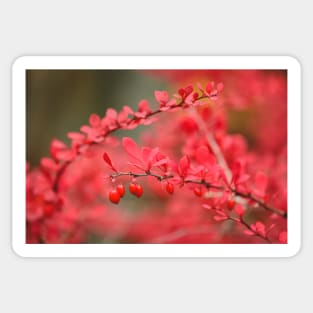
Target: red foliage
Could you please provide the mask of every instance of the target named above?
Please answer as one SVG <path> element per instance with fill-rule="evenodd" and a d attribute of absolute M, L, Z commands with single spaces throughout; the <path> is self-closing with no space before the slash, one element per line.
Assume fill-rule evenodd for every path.
<path fill-rule="evenodd" d="M 103 118 L 93 113 L 89 119 L 89 125 L 81 126 L 81 132 L 71 132 L 67 135 L 71 141 L 70 147 L 58 140 L 53 140 L 50 149 L 50 157 L 42 159 L 39 167 L 27 171 L 27 215 L 27 243 L 79 243 L 92 242 L 94 237 L 103 242 L 199 243 L 287 243 L 287 226 L 286 79 L 280 73 L 273 75 L 259 71 L 217 71 L 210 74 L 223 80 L 224 84 L 210 81 L 204 87 L 200 84 L 178 88 L 178 93 L 172 97 L 165 91 L 154 91 L 158 107 L 154 111 L 146 100 L 140 100 L 137 112 L 126 106 L 119 112 L 109 108 Z M 254 140 L 252 145 L 244 134 L 229 133 L 228 123 L 234 110 L 256 113 L 249 127 L 249 134 Z M 120 129 L 131 130 L 140 125 L 151 125 L 149 131 L 142 134 L 141 145 L 129 137 L 122 138 L 121 143 L 111 135 Z M 194 74 L 193 72 L 180 73 L 182 81 Z M 129 191 L 134 197 L 128 197 L 125 184 Z"/>

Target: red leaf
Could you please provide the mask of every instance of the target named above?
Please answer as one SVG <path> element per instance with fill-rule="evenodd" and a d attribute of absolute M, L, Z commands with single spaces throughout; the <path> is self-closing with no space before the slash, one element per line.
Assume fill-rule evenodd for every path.
<path fill-rule="evenodd" d="M 87 135 L 91 133 L 93 130 L 90 126 L 84 125 L 80 127 L 80 131 L 87 134 Z"/>
<path fill-rule="evenodd" d="M 221 92 L 222 91 L 224 87 L 223 83 L 218 83 L 217 86 L 217 92 Z"/>
<path fill-rule="evenodd" d="M 217 215 L 213 216 L 213 219 L 216 221 L 223 221 L 227 219 L 227 216 L 224 216 Z"/>
<path fill-rule="evenodd" d="M 232 180 L 236 185 L 237 183 L 237 181 L 239 178 L 243 173 L 244 166 L 243 161 L 239 160 L 236 160 L 233 165 L 232 172 Z"/>
<path fill-rule="evenodd" d="M 142 158 L 145 163 L 148 163 L 150 154 L 151 154 L 151 148 L 146 147 L 142 147 L 141 150 L 141 154 Z"/>
<path fill-rule="evenodd" d="M 96 114 L 91 114 L 89 118 L 89 122 L 90 126 L 95 127 L 99 126 L 101 121 L 100 117 Z"/>
<path fill-rule="evenodd" d="M 216 209 L 216 213 L 222 216 L 227 217 L 226 213 L 222 210 L 220 209 Z"/>
<path fill-rule="evenodd" d="M 45 157 L 44 157 L 42 158 L 41 158 L 40 162 L 40 166 L 45 169 L 48 170 L 52 171 L 56 171 L 58 168 L 58 164 L 53 160 L 49 158 Z"/>
<path fill-rule="evenodd" d="M 214 208 L 212 206 L 207 204 L 203 204 L 202 207 L 208 210 L 212 210 Z"/>
<path fill-rule="evenodd" d="M 242 217 L 245 211 L 243 206 L 239 204 L 237 206 L 236 204 L 234 211 L 239 215 L 237 216 Z"/>
<path fill-rule="evenodd" d="M 157 147 L 153 149 L 152 149 L 149 156 L 149 162 L 150 162 L 152 163 L 155 159 L 157 155 L 159 152 L 159 148 Z"/>
<path fill-rule="evenodd" d="M 259 230 L 264 230 L 265 229 L 265 225 L 261 222 L 257 221 L 256 224 L 256 228 Z"/>
<path fill-rule="evenodd" d="M 169 107 L 172 107 L 176 105 L 177 104 L 175 99 L 172 99 L 170 100 L 165 104 Z M 174 107 L 174 108 L 171 109 L 171 111 L 174 111 L 178 109 Z"/>
<path fill-rule="evenodd" d="M 153 166 L 154 167 L 155 167 L 163 165 L 168 164 L 168 160 L 167 159 L 164 159 L 157 161 L 151 165 Z"/>
<path fill-rule="evenodd" d="M 202 146 L 197 149 L 195 157 L 197 162 L 204 165 L 211 166 L 215 164 L 215 158 L 211 152 L 209 151 L 208 147 L 204 146 Z"/>
<path fill-rule="evenodd" d="M 196 98 L 192 92 L 191 94 L 190 94 L 185 98 L 184 102 L 189 105 L 193 104 Z"/>
<path fill-rule="evenodd" d="M 142 161 L 140 157 L 140 151 L 137 145 L 132 139 L 128 137 L 124 137 L 122 140 L 122 143 L 123 147 L 128 155 L 141 162 Z"/>
<path fill-rule="evenodd" d="M 256 226 L 253 224 L 251 224 L 250 227 L 254 232 L 257 232 Z"/>
<path fill-rule="evenodd" d="M 140 124 L 145 125 L 146 125 L 146 126 L 151 124 L 159 120 L 158 119 L 157 117 L 151 117 L 147 119 L 142 119 L 140 123 Z"/>
<path fill-rule="evenodd" d="M 257 232 L 263 236 L 265 236 L 265 225 L 261 222 L 257 221 L 255 225 Z"/>
<path fill-rule="evenodd" d="M 169 98 L 168 93 L 165 91 L 160 91 L 156 90 L 155 93 L 155 97 L 158 103 L 162 104 L 166 104 L 164 103 L 168 102 Z"/>
<path fill-rule="evenodd" d="M 244 174 L 239 177 L 238 178 L 236 181 L 236 185 L 242 184 L 246 182 L 250 179 L 250 175 Z"/>
<path fill-rule="evenodd" d="M 103 156 L 103 159 L 109 166 L 113 171 L 117 172 L 117 171 L 113 165 L 111 160 L 107 153 L 105 152 L 104 151 L 102 158 Z"/>
<path fill-rule="evenodd" d="M 56 159 L 63 161 L 69 161 L 73 160 L 76 154 L 75 152 L 69 149 L 63 149 L 65 150 L 61 150 L 56 153 Z"/>
<path fill-rule="evenodd" d="M 183 177 L 186 176 L 188 170 L 190 166 L 190 161 L 188 157 L 189 156 L 183 156 L 180 160 L 178 166 L 179 175 Z"/>
<path fill-rule="evenodd" d="M 287 233 L 288 232 L 284 231 L 280 233 L 279 236 L 279 242 L 285 244 L 287 243 Z"/>
<path fill-rule="evenodd" d="M 191 84 L 187 85 L 184 89 L 186 94 L 188 95 L 193 92 L 194 88 L 193 90 L 193 86 L 194 85 Z"/>
<path fill-rule="evenodd" d="M 250 230 L 246 229 L 248 230 L 244 230 L 244 233 L 247 235 L 252 236 L 256 234 Z"/>
<path fill-rule="evenodd" d="M 213 82 L 209 82 L 206 86 L 206 90 L 207 94 L 211 94 L 212 90 L 213 90 L 214 84 Z"/>
<path fill-rule="evenodd" d="M 118 122 L 121 126 L 128 122 L 128 113 L 126 111 L 122 110 L 118 115 L 117 122 L 118 120 Z"/>
<path fill-rule="evenodd" d="M 67 147 L 65 143 L 57 139 L 54 139 L 51 144 L 51 149 L 59 150 L 66 149 Z"/>
<path fill-rule="evenodd" d="M 138 104 L 138 109 L 140 113 L 143 113 L 148 114 L 152 112 L 152 111 L 149 106 L 149 102 L 146 100 L 145 99 L 141 100 Z"/>
<path fill-rule="evenodd" d="M 123 108 L 123 112 L 125 112 L 127 114 L 134 114 L 133 110 L 128 106 L 124 106 Z"/>
<path fill-rule="evenodd" d="M 268 181 L 268 179 L 266 175 L 262 172 L 257 172 L 255 176 L 255 188 L 256 186 L 255 192 L 257 195 L 263 197 L 265 193 L 267 187 Z"/>
<path fill-rule="evenodd" d="M 62 141 L 55 139 L 54 139 L 51 144 L 50 147 L 50 153 L 52 157 L 56 159 L 57 157 L 57 153 L 62 150 L 67 149 L 67 146 Z"/>
<path fill-rule="evenodd" d="M 106 117 L 113 120 L 116 120 L 118 115 L 116 110 L 115 110 L 111 108 L 107 109 L 106 113 Z"/>
<path fill-rule="evenodd" d="M 148 149 L 150 150 L 148 155 L 147 158 L 148 166 L 149 170 L 153 165 L 154 167 L 154 163 L 155 163 L 159 160 L 156 160 L 156 157 L 159 152 L 159 148 L 157 147 L 153 149 Z"/>
<path fill-rule="evenodd" d="M 67 135 L 68 138 L 74 140 L 81 141 L 83 142 L 85 138 L 85 135 L 82 134 L 78 132 L 68 132 Z"/>

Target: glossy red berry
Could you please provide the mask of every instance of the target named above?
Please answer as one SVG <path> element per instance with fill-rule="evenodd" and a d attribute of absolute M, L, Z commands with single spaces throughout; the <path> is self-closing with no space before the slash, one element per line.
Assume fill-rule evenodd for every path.
<path fill-rule="evenodd" d="M 129 186 L 129 190 L 133 195 L 137 195 L 137 185 L 134 183 L 130 183 Z"/>
<path fill-rule="evenodd" d="M 227 202 L 227 207 L 230 211 L 231 210 L 233 209 L 235 205 L 235 201 L 233 199 L 229 199 Z"/>
<path fill-rule="evenodd" d="M 203 196 L 202 195 L 202 190 L 200 188 L 196 187 L 195 189 L 194 187 L 194 194 L 199 197 Z"/>
<path fill-rule="evenodd" d="M 120 199 L 120 195 L 118 191 L 114 189 L 115 190 L 111 190 L 109 193 L 109 199 L 112 203 L 117 204 L 119 203 Z"/>
<path fill-rule="evenodd" d="M 143 193 L 143 187 L 142 186 L 138 184 L 136 187 L 136 195 L 139 199 L 142 195 Z"/>
<path fill-rule="evenodd" d="M 125 194 L 125 189 L 124 185 L 120 184 L 116 187 L 117 192 L 119 193 L 120 197 L 123 197 Z"/>
<path fill-rule="evenodd" d="M 54 206 L 51 204 L 47 204 L 43 206 L 43 210 L 45 217 L 48 217 L 52 215 L 54 210 Z"/>
<path fill-rule="evenodd" d="M 166 186 L 166 190 L 169 194 L 173 194 L 174 190 L 174 185 L 171 183 L 167 183 Z"/>

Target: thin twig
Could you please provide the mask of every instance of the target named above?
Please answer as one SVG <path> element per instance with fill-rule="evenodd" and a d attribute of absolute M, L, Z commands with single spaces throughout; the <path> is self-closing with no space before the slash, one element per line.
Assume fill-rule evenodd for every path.
<path fill-rule="evenodd" d="M 242 217 L 239 219 L 234 218 L 228 215 L 227 214 L 228 220 L 229 220 L 233 221 L 241 225 L 243 225 L 250 231 L 254 233 L 254 235 L 261 238 L 269 243 L 273 243 L 272 242 L 267 236 L 264 236 L 252 229 L 250 225 L 246 222 L 244 221 Z"/>
<path fill-rule="evenodd" d="M 196 120 L 199 127 L 206 138 L 207 141 L 211 149 L 217 160 L 217 162 L 224 171 L 228 182 L 230 184 L 232 176 L 231 172 L 222 152 L 214 137 L 212 132 L 211 131 L 207 131 L 207 129 L 206 125 L 195 109 L 192 110 L 193 114 L 193 115 Z"/>
<path fill-rule="evenodd" d="M 148 171 L 149 172 L 142 173 L 124 172 L 117 172 L 115 173 L 110 175 L 110 177 L 111 179 L 122 176 L 131 176 L 135 178 L 142 177 L 146 177 L 151 176 L 149 177 L 154 177 L 160 181 L 161 181 L 175 177 L 172 175 L 166 175 L 162 176 Z"/>
<path fill-rule="evenodd" d="M 246 194 L 237 190 L 233 188 L 230 190 L 236 195 L 241 197 L 255 202 L 260 206 L 267 210 L 272 212 L 285 218 L 287 218 L 287 212 L 283 211 L 273 207 L 267 205 L 266 203 L 252 195 L 251 193 Z"/>

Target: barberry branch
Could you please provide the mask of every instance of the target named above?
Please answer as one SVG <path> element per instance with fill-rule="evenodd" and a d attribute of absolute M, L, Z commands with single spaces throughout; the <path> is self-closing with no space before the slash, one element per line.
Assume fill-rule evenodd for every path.
<path fill-rule="evenodd" d="M 165 112 L 159 108 L 151 112 L 146 114 L 145 117 L 140 117 L 134 116 L 129 119 L 124 125 L 119 124 L 121 123 L 116 123 L 116 126 L 109 130 L 104 130 L 100 136 L 104 137 L 102 143 L 105 137 L 119 130 L 124 129 L 128 127 L 133 124 L 139 123 L 142 120 L 146 120 L 150 118 L 163 112 Z M 61 178 L 69 165 L 74 161 L 72 159 L 71 161 L 67 161 L 62 164 L 55 176 L 52 188 L 55 192 L 58 192 L 59 185 Z M 193 100 L 194 102 L 212 98 L 215 98 L 218 94 L 214 93 L 210 95 L 205 95 L 199 96 Z M 97 144 L 94 142 L 87 142 L 76 148 L 77 152 L 76 156 L 79 156 L 81 153 L 79 148 L 87 147 Z M 183 107 L 185 104 L 185 100 L 183 99 L 176 104 L 171 106 L 170 110 Z M 98 144 L 102 144 L 99 141 Z"/>
<path fill-rule="evenodd" d="M 261 238 L 269 243 L 273 243 L 272 242 L 266 235 L 262 235 L 262 234 L 256 231 L 246 222 L 244 220 L 242 217 L 238 218 L 234 218 L 228 215 L 227 214 L 227 219 L 244 226 L 256 236 Z"/>
<path fill-rule="evenodd" d="M 271 212 L 281 216 L 284 218 L 287 218 L 287 213 L 281 210 L 272 207 L 267 205 L 267 204 L 253 196 L 251 193 L 247 194 L 241 192 L 231 187 L 230 191 L 234 194 L 240 197 L 256 202 L 258 205 Z M 155 177 L 159 181 L 163 181 L 171 178 L 175 178 L 173 174 L 165 175 L 161 175 L 148 171 L 144 173 L 136 173 L 129 171 L 131 172 L 118 172 L 114 173 L 109 176 L 112 179 L 122 176 L 130 176 L 135 178 L 142 177 Z M 221 191 L 225 191 L 228 190 L 227 187 L 213 184 L 203 179 L 202 180 L 184 179 L 183 178 L 182 183 L 187 184 L 198 184 L 203 186 L 209 189 L 213 189 Z"/>
<path fill-rule="evenodd" d="M 269 206 L 264 202 L 259 199 L 258 199 L 250 193 L 246 194 L 237 190 L 231 187 L 230 191 L 237 196 L 241 197 L 248 200 L 256 202 L 257 204 L 265 209 L 270 212 L 274 213 L 283 217 L 283 218 L 287 218 L 287 212 L 285 212 L 276 208 Z M 211 184 L 208 182 L 204 180 L 186 180 L 185 183 L 190 183 L 199 184 L 204 186 L 208 189 L 216 189 L 222 191 L 228 190 L 227 189 L 227 188 L 223 186 L 219 186 Z"/>
<path fill-rule="evenodd" d="M 276 208 L 269 206 L 266 203 L 252 195 L 251 193 L 246 193 L 248 194 L 239 191 L 233 188 L 230 190 L 236 195 L 249 200 L 256 202 L 258 205 L 271 212 L 281 216 L 284 218 L 287 218 L 287 212 L 285 212 Z"/>

